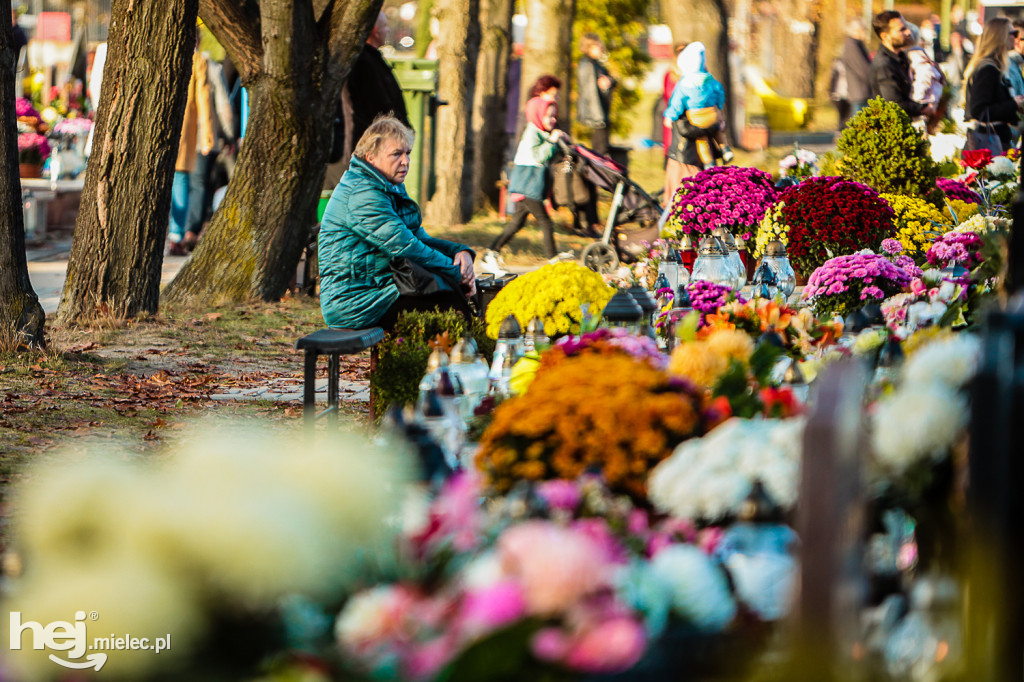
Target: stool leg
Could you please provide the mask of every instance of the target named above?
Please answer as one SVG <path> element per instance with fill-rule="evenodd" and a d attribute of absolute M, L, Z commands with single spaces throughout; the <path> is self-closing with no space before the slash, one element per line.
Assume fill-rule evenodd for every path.
<path fill-rule="evenodd" d="M 371 386 L 370 385 L 369 402 L 369 408 L 371 420 L 376 418 L 376 407 L 374 393 L 372 385 L 372 378 L 378 363 L 379 355 L 377 346 L 376 345 L 371 348 L 369 373 Z"/>
<path fill-rule="evenodd" d="M 305 355 L 304 370 L 303 410 L 304 428 L 307 434 L 311 436 L 315 430 L 316 411 L 315 400 L 316 369 L 317 357 L 316 351 L 312 349 L 306 349 Z"/>
<path fill-rule="evenodd" d="M 329 356 L 328 375 L 328 403 L 329 417 L 333 425 L 336 426 L 338 421 L 340 358 L 339 354 L 336 353 Z"/>

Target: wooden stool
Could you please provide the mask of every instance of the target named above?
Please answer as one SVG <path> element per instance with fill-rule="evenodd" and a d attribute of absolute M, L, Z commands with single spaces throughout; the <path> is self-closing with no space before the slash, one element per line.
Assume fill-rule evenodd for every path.
<path fill-rule="evenodd" d="M 296 350 L 305 350 L 303 413 L 306 431 L 312 434 L 316 419 L 328 415 L 336 425 L 339 409 L 339 390 L 340 356 L 355 354 L 374 346 L 384 338 L 384 331 L 378 327 L 361 329 L 331 328 L 322 329 L 300 339 L 295 344 Z M 328 355 L 328 393 L 327 408 L 318 414 L 315 405 L 317 357 L 321 355 Z M 375 363 L 371 357 L 371 372 Z"/>

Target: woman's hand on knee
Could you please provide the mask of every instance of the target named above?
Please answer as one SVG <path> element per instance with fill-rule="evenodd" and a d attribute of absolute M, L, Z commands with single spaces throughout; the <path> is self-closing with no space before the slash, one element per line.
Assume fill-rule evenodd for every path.
<path fill-rule="evenodd" d="M 462 284 L 468 287 L 468 295 L 474 295 L 476 291 L 476 280 L 473 263 L 473 258 L 469 251 L 459 251 L 453 258 L 453 264 L 457 266 L 460 271 Z"/>

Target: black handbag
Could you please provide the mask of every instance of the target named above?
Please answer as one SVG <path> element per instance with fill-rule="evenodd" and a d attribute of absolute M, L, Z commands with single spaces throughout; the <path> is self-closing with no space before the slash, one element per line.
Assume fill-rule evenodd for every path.
<path fill-rule="evenodd" d="M 995 128 L 991 123 L 984 124 L 976 123 L 976 127 L 967 129 L 967 140 L 965 146 L 965 150 L 973 150 L 986 149 L 991 150 L 993 156 L 1000 156 L 1003 152 L 1002 141 Z"/>
<path fill-rule="evenodd" d="M 401 295 L 408 296 L 425 296 L 447 291 L 460 292 L 460 284 L 445 273 L 435 272 L 405 257 L 392 259 L 389 263 L 393 281 Z"/>

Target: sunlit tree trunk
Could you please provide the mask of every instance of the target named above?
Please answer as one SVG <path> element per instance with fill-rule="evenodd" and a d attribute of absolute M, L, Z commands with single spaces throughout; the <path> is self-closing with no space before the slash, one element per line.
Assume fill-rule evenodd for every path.
<path fill-rule="evenodd" d="M 44 313 L 29 280 L 25 249 L 24 222 L 18 164 L 18 153 L 15 99 L 15 53 L 13 47 L 13 32 L 10 23 L 4 20 L 0 32 L 0 144 L 0 217 L 4 224 L 0 229 L 0 338 L 9 337 L 16 340 L 19 346 L 44 346 Z M 0 0 L 0 17 L 6 18 L 11 12 L 11 0 Z"/>
<path fill-rule="evenodd" d="M 474 189 L 477 202 L 475 208 L 483 208 L 486 204 L 496 208 L 498 201 L 498 183 L 501 174 L 507 142 L 506 124 L 508 89 L 508 74 L 511 45 L 511 23 L 514 3 L 510 0 L 480 0 L 481 43 L 477 65 L 476 82 L 472 122 L 472 129 L 474 137 Z"/>
<path fill-rule="evenodd" d="M 58 316 L 60 324 L 81 322 L 101 311 L 121 318 L 157 310 L 164 244 L 168 226 L 173 175 L 196 42 L 197 0 L 168 0 L 156 3 L 140 3 L 129 0 L 117 0 L 113 6 L 108 54 L 103 76 L 99 113 Z"/>
<path fill-rule="evenodd" d="M 471 217 L 475 201 L 473 178 L 475 139 L 470 128 L 476 81 L 476 61 L 480 43 L 479 6 L 481 0 L 434 0 L 434 12 L 440 24 L 437 48 L 439 63 L 439 98 L 447 104 L 439 109 L 437 118 L 435 162 L 436 176 L 436 189 L 425 209 L 425 221 L 433 225 L 449 225 L 465 223 Z"/>
<path fill-rule="evenodd" d="M 248 89 L 250 106 L 248 125 L 234 173 L 222 203 L 191 258 L 163 293 L 168 300 L 200 302 L 235 301 L 255 297 L 271 301 L 282 296 L 291 280 L 313 222 L 330 146 L 331 125 L 342 85 L 383 4 L 378 0 L 200 0 L 200 16 L 225 48 L 239 72 L 243 85 Z"/>

